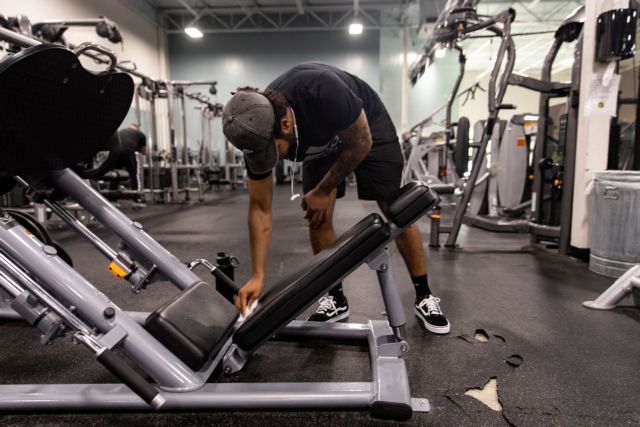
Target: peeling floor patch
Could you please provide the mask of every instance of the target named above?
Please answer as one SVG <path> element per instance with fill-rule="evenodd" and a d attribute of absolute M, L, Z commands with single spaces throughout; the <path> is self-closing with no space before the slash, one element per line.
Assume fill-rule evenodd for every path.
<path fill-rule="evenodd" d="M 484 329 L 478 327 L 473 334 L 466 334 L 457 336 L 457 338 L 462 339 L 470 343 L 484 343 L 490 341 L 490 339 L 495 338 L 505 344 L 506 340 L 503 336 L 495 334 L 491 334 Z"/>
<path fill-rule="evenodd" d="M 484 404 L 491 409 L 495 411 L 502 411 L 502 406 L 499 400 L 498 394 L 497 383 L 497 378 L 491 378 L 484 386 L 482 389 L 475 388 L 469 389 L 463 394 L 474 398 Z"/>
<path fill-rule="evenodd" d="M 523 362 L 523 357 L 517 354 L 514 354 L 505 359 L 505 362 L 509 365 L 513 367 L 519 367 Z"/>
<path fill-rule="evenodd" d="M 485 330 L 483 329 L 478 329 L 475 331 L 474 338 L 475 340 L 481 342 L 486 342 L 489 340 L 489 336 Z"/>

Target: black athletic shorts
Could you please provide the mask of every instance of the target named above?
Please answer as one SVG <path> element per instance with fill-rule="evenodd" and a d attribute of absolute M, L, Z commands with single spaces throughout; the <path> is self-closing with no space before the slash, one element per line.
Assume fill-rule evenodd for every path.
<path fill-rule="evenodd" d="M 387 143 L 374 143 L 370 152 L 354 171 L 357 183 L 358 199 L 365 200 L 385 201 L 400 188 L 404 161 L 398 141 Z M 315 188 L 334 164 L 340 152 L 330 156 L 303 162 L 303 190 L 305 194 Z M 344 197 L 347 184 L 344 180 L 338 187 L 337 198 Z"/>

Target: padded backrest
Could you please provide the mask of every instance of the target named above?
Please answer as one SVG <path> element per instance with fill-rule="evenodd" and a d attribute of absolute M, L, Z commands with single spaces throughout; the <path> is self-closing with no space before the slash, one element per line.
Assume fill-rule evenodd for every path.
<path fill-rule="evenodd" d="M 417 181 L 411 182 L 402 187 L 396 195 L 392 199 L 393 201 L 387 206 L 386 213 L 389 219 L 398 227 L 403 228 L 414 222 L 427 213 L 427 211 L 437 205 L 440 200 L 439 196 L 427 186 L 424 182 Z"/>
<path fill-rule="evenodd" d="M 336 283 L 360 265 L 379 248 L 383 247 L 391 238 L 388 228 L 378 214 L 370 214 L 341 236 L 331 247 L 324 250 L 312 258 L 310 262 L 303 266 L 297 271 L 274 284 L 261 298 L 257 309 L 234 334 L 234 342 L 244 351 L 251 351 L 268 339 L 297 315 L 313 303 Z"/>
<path fill-rule="evenodd" d="M 107 148 L 107 142 L 126 116 L 132 101 L 134 86 L 131 77 L 124 73 L 112 73 L 94 74 L 83 68 L 75 54 L 64 47 L 56 45 L 40 45 L 23 50 L 15 55 L 5 58 L 0 64 L 0 171 L 16 173 L 52 170 L 65 168 L 91 157 L 98 151 Z"/>

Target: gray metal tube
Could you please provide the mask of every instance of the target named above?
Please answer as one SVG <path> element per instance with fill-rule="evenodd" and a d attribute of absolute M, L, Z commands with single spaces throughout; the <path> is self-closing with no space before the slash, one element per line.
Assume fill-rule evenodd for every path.
<path fill-rule="evenodd" d="M 14 298 L 21 294 L 24 290 L 13 278 L 4 271 L 0 269 L 0 286 Z M 13 320 L 20 319 L 22 318 L 11 308 L 9 303 L 2 302 L 0 305 L 0 319 L 9 319 Z"/>
<path fill-rule="evenodd" d="M 488 87 L 488 99 L 489 117 L 485 126 L 480 146 L 474 157 L 471 173 L 461 199 L 455 213 L 453 223 L 445 245 L 447 247 L 455 247 L 461 226 L 481 169 L 483 168 L 487 149 L 489 141 L 492 137 L 494 125 L 498 119 L 499 109 L 505 95 L 508 84 L 508 77 L 512 73 L 515 62 L 515 46 L 510 35 L 510 20 L 506 19 L 504 23 L 503 37 L 491 75 Z M 497 91 L 496 84 L 505 54 L 507 55 L 507 62 L 504 70 L 502 76 L 499 81 Z"/>
<path fill-rule="evenodd" d="M 188 162 L 187 132 L 186 108 L 184 95 L 181 95 L 180 100 L 180 116 L 182 125 L 181 126 L 181 141 L 182 145 L 181 147 L 181 158 L 183 166 L 188 164 Z"/>
<path fill-rule="evenodd" d="M 30 47 L 42 44 L 42 42 L 20 34 L 4 28 L 0 28 L 0 39 L 19 46 L 24 47 Z"/>
<path fill-rule="evenodd" d="M 0 320 L 23 320 L 23 318 L 8 305 L 2 305 L 4 306 L 0 306 Z M 4 283 L 3 281 L 3 285 L 4 287 Z"/>
<path fill-rule="evenodd" d="M 53 297 L 46 291 L 26 273 L 11 260 L 3 254 L 0 254 L 0 266 L 13 276 L 16 280 L 20 281 L 22 285 L 45 305 L 49 307 L 68 323 L 73 328 L 87 335 L 94 335 L 90 328 L 84 322 L 79 319 L 64 305 Z"/>
<path fill-rule="evenodd" d="M 574 49 L 574 65 L 572 71 L 572 82 L 571 93 L 568 99 L 566 141 L 565 148 L 562 198 L 561 203 L 561 216 L 560 223 L 561 225 L 559 243 L 559 253 L 567 255 L 570 251 L 573 204 L 577 143 L 579 102 L 574 103 L 580 93 L 581 81 L 581 72 L 583 37 L 581 33 Z"/>
<path fill-rule="evenodd" d="M 207 384 L 198 390 L 186 393 L 161 393 L 167 400 L 162 409 L 175 410 L 239 409 L 336 408 L 366 408 L 370 407 L 375 385 L 368 382 L 346 382 L 342 383 L 241 383 Z M 27 384 L 25 385 L 0 385 L 0 410 L 29 411 L 74 410 L 108 410 L 113 411 L 132 410 L 147 411 L 152 409 L 144 401 L 124 385 L 118 384 Z"/>
<path fill-rule="evenodd" d="M 376 271 L 388 319 L 389 325 L 394 328 L 398 328 L 404 326 L 406 322 L 398 288 L 396 282 L 392 264 L 386 248 L 384 250 L 381 264 L 377 267 Z"/>
<path fill-rule="evenodd" d="M 29 237 L 25 229 L 13 221 L 6 225 L 0 227 L 0 247 L 9 257 L 17 262 L 49 290 L 59 300 L 69 306 L 74 306 L 79 316 L 98 329 L 101 333 L 105 333 L 117 326 L 125 330 L 127 335 L 121 346 L 122 350 L 162 386 L 168 389 L 182 390 L 193 389 L 201 386 L 202 382 L 193 372 L 138 324 L 70 266 L 59 258 L 52 247 L 42 245 L 38 240 Z M 17 270 L 11 270 L 11 274 L 18 280 L 22 280 Z M 104 314 L 107 308 L 113 309 L 114 315 L 109 317 Z M 11 265 L 3 265 L 3 268 L 11 268 Z"/>
<path fill-rule="evenodd" d="M 172 254 L 145 232 L 140 224 L 132 221 L 95 190 L 89 186 L 70 169 L 49 172 L 49 176 L 55 185 L 63 190 L 70 196 L 82 204 L 85 209 L 122 239 L 135 253 L 144 256 L 147 260 L 156 265 L 161 274 L 180 289 L 185 289 L 202 280 L 192 272 Z"/>
<path fill-rule="evenodd" d="M 174 103 L 175 105 L 174 95 L 175 91 L 171 83 L 167 82 L 166 86 L 167 96 L 167 106 L 170 137 L 170 163 L 171 185 L 172 202 L 177 202 L 178 196 L 178 183 L 177 160 L 179 155 L 176 140 L 175 118 Z"/>
<path fill-rule="evenodd" d="M 76 230 L 79 234 L 83 236 L 100 252 L 107 258 L 111 260 L 117 259 L 118 253 L 112 249 L 103 241 L 99 238 L 82 223 L 70 214 L 56 202 L 52 202 L 46 199 L 42 202 L 71 227 Z"/>
<path fill-rule="evenodd" d="M 23 320 L 21 316 L 8 304 L 4 305 L 0 303 L 0 320 Z M 146 319 L 150 314 L 147 312 L 138 312 L 126 311 L 127 315 L 131 317 L 137 324 L 144 325 Z M 4 286 L 4 280 L 5 276 L 0 270 L 0 282 L 3 282 L 0 286 Z"/>
<path fill-rule="evenodd" d="M 530 215 L 530 219 L 536 223 L 540 223 L 542 213 L 544 178 L 544 171 L 540 169 L 539 164 L 540 160 L 544 157 L 546 148 L 548 143 L 548 130 L 549 120 L 548 116 L 549 110 L 549 102 L 550 96 L 541 92 L 540 97 L 538 115 L 538 131 L 536 137 L 536 143 L 534 149 L 533 164 L 534 168 L 534 181 L 532 187 L 532 207 Z M 550 82 L 553 63 L 562 44 L 563 43 L 557 37 L 549 47 L 546 54 L 541 73 L 541 80 L 545 82 Z M 535 234 L 531 234 L 531 241 L 535 244 L 538 240 Z"/>
<path fill-rule="evenodd" d="M 158 134 L 156 114 L 156 109 L 155 96 L 152 95 L 149 99 L 150 131 L 151 129 L 151 140 L 149 144 L 148 154 L 149 176 L 149 188 L 151 196 L 151 201 L 155 202 L 156 196 L 154 191 L 156 187 L 155 176 L 156 178 L 157 169 L 153 157 L 154 152 L 158 151 L 159 144 L 158 141 Z"/>
<path fill-rule="evenodd" d="M 377 274 L 389 322 L 392 328 L 397 328 L 406 325 L 406 320 L 404 314 L 404 310 L 400 299 L 400 295 L 395 280 L 392 263 L 388 263 L 386 269 L 377 271 Z"/>
<path fill-rule="evenodd" d="M 310 322 L 294 320 L 278 332 L 275 337 L 275 340 L 282 339 L 299 339 L 297 340 L 312 339 L 343 340 L 367 340 L 369 333 L 369 327 L 367 324 L 337 323 L 331 323 L 316 325 L 310 324 Z"/>
<path fill-rule="evenodd" d="M 466 58 L 462 48 L 457 42 L 453 47 L 459 52 L 459 73 L 447 103 L 445 123 L 445 140 L 446 150 L 443 150 L 444 155 L 441 155 L 440 162 L 440 166 L 445 165 L 446 167 L 446 161 L 451 142 L 451 138 L 453 134 L 452 117 L 452 110 L 453 104 L 457 96 L 460 85 L 465 73 Z"/>

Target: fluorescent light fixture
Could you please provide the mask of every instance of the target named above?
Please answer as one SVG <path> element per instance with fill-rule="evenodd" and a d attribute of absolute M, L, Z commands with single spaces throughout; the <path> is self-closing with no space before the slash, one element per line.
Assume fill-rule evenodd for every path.
<path fill-rule="evenodd" d="M 539 118 L 538 115 L 526 115 L 523 117 L 524 121 L 538 121 Z"/>
<path fill-rule="evenodd" d="M 202 38 L 203 36 L 203 34 L 198 28 L 190 26 L 191 27 L 186 27 L 184 30 L 186 34 L 190 36 L 192 38 Z"/>
<path fill-rule="evenodd" d="M 350 23 L 348 30 L 350 35 L 357 35 L 362 34 L 363 30 L 363 25 L 360 23 L 355 22 L 351 24 Z"/>
<path fill-rule="evenodd" d="M 442 58 L 446 55 L 447 49 L 443 47 L 439 47 L 435 52 L 435 58 Z"/>

